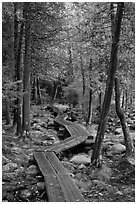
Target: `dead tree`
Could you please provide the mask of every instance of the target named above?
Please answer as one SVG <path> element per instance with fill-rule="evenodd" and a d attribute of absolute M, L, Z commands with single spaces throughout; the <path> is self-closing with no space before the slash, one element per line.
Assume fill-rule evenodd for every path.
<path fill-rule="evenodd" d="M 125 141 L 126 149 L 126 154 L 129 156 L 131 156 L 133 152 L 133 145 L 132 140 L 130 136 L 128 126 L 126 120 L 125 115 L 120 105 L 120 85 L 119 80 L 116 76 L 115 78 L 115 100 L 116 108 L 116 112 L 120 120 L 122 128 Z"/>

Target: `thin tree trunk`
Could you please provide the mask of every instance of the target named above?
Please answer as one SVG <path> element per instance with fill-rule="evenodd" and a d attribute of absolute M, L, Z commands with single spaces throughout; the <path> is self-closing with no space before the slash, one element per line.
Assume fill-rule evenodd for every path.
<path fill-rule="evenodd" d="M 40 105 L 41 103 L 41 96 L 39 84 L 39 78 L 37 77 L 36 81 L 37 79 L 37 105 Z"/>
<path fill-rule="evenodd" d="M 101 113 L 102 101 L 102 93 L 100 87 L 99 90 L 99 98 L 98 102 L 99 101 L 98 107 L 99 117 Z"/>
<path fill-rule="evenodd" d="M 69 46 L 68 50 L 69 56 L 69 64 L 67 65 L 69 65 L 68 69 L 69 79 L 69 83 L 72 83 L 73 81 L 73 67 L 72 54 L 71 48 Z"/>
<path fill-rule="evenodd" d="M 125 91 L 125 111 L 127 111 L 128 107 L 128 93 L 126 89 Z"/>
<path fill-rule="evenodd" d="M 89 94 L 89 102 L 88 111 L 88 115 L 86 124 L 89 125 L 91 124 L 92 116 L 92 97 L 93 93 L 91 88 L 90 87 Z M 89 70 L 89 81 L 91 87 L 92 85 L 92 76 L 91 78 L 92 74 L 92 59 L 90 59 Z"/>
<path fill-rule="evenodd" d="M 98 168 L 101 164 L 101 148 L 102 142 L 104 138 L 105 131 L 108 118 L 108 114 L 109 112 L 112 94 L 116 71 L 117 63 L 117 56 L 119 40 L 121 27 L 122 16 L 124 7 L 124 3 L 123 2 L 121 3 L 117 3 L 117 10 L 115 18 L 114 27 L 114 32 L 112 40 L 111 54 L 110 59 L 110 68 L 108 71 L 108 76 L 106 86 L 105 94 L 102 108 L 101 115 L 98 128 L 95 142 L 93 152 L 91 159 L 91 161 L 92 165 L 96 165 Z"/>
<path fill-rule="evenodd" d="M 36 77 L 33 78 L 33 82 L 32 87 L 33 85 L 32 92 L 32 99 L 36 104 L 37 102 L 37 84 Z"/>
<path fill-rule="evenodd" d="M 5 114 L 6 125 L 7 125 L 11 124 L 11 120 L 10 107 L 10 103 L 8 98 L 6 98 L 5 103 L 5 111 L 3 112 L 5 112 L 4 116 Z"/>
<path fill-rule="evenodd" d="M 23 117 L 22 122 L 22 127 L 24 132 L 25 130 L 26 134 L 30 129 L 30 62 L 29 64 L 30 56 L 30 3 L 28 2 L 24 2 L 24 10 L 25 28 L 25 48 L 24 61 L 24 65 L 23 82 L 23 111 L 22 115 Z"/>
<path fill-rule="evenodd" d="M 21 79 L 21 71 L 20 66 L 21 56 L 22 42 L 23 34 L 24 22 L 21 22 L 20 29 L 19 26 L 17 14 L 18 9 L 18 3 L 14 3 L 14 55 L 15 71 L 15 81 L 17 81 Z M 15 123 L 16 121 L 17 125 L 16 135 L 20 135 L 22 131 L 21 122 L 21 100 L 19 95 L 21 91 L 20 83 L 18 83 L 17 86 L 17 99 L 15 101 L 15 108 L 18 110 L 14 111 L 14 114 L 17 114 L 17 116 L 14 116 L 14 120 L 15 118 L 18 120 L 13 122 Z"/>
<path fill-rule="evenodd" d="M 54 102 L 57 96 L 58 90 L 58 85 L 56 83 L 55 85 L 53 98 L 53 100 Z"/>
<path fill-rule="evenodd" d="M 82 81 L 83 86 L 82 99 L 82 111 L 83 117 L 85 112 L 84 107 L 84 103 L 85 99 L 84 101 L 85 93 L 85 89 L 86 85 L 84 84 L 86 84 L 85 79 L 85 74 L 83 66 L 82 56 L 80 56 L 81 63 L 81 67 Z"/>
<path fill-rule="evenodd" d="M 123 91 L 122 95 L 123 93 L 122 98 L 122 108 L 124 108 L 124 98 L 125 100 L 124 95 L 124 89 Z"/>
<path fill-rule="evenodd" d="M 92 89 L 90 89 L 89 94 L 89 107 L 88 112 L 87 125 L 90 125 L 92 120 Z"/>
<path fill-rule="evenodd" d="M 116 76 L 115 81 L 115 99 L 116 107 L 116 111 L 121 123 L 122 128 L 125 141 L 126 149 L 126 154 L 129 156 L 131 156 L 133 152 L 133 147 L 132 140 L 129 134 L 129 131 L 128 126 L 126 120 L 126 118 L 122 109 L 120 106 L 120 95 L 119 80 Z"/>

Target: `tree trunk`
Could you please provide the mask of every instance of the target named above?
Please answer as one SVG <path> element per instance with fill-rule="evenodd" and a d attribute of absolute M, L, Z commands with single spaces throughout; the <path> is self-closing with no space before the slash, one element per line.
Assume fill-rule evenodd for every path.
<path fill-rule="evenodd" d="M 102 108 L 101 115 L 98 128 L 95 142 L 93 152 L 91 159 L 91 161 L 92 165 L 96 165 L 98 168 L 101 164 L 101 148 L 102 142 L 104 138 L 105 131 L 110 107 L 111 100 L 113 89 L 114 82 L 115 78 L 117 63 L 117 56 L 119 40 L 121 27 L 122 16 L 124 7 L 124 3 L 122 2 L 123 3 L 118 3 L 117 10 L 115 18 L 114 27 L 114 32 L 112 40 L 111 54 L 110 59 L 110 68 L 108 71 L 108 75 L 107 79 L 106 86 L 105 94 Z"/>
<path fill-rule="evenodd" d="M 6 98 L 5 103 L 5 111 L 3 112 L 5 112 L 4 116 L 5 114 L 6 125 L 7 125 L 11 124 L 11 120 L 10 107 L 10 103 L 8 98 Z"/>
<path fill-rule="evenodd" d="M 87 123 L 85 124 L 90 125 L 91 124 L 92 116 L 92 89 L 90 89 L 89 94 L 89 105 L 88 114 Z"/>
<path fill-rule="evenodd" d="M 99 89 L 99 93 L 98 106 L 98 111 L 99 117 L 100 117 L 102 105 L 102 93 L 100 87 Z"/>
<path fill-rule="evenodd" d="M 120 106 L 120 95 L 119 80 L 116 76 L 115 81 L 115 99 L 116 107 L 116 111 L 121 123 L 122 128 L 125 141 L 126 149 L 126 154 L 129 156 L 131 156 L 133 152 L 133 147 L 132 140 L 129 134 L 129 131 L 128 126 L 126 122 L 126 119 L 123 111 L 121 107 Z"/>
<path fill-rule="evenodd" d="M 122 96 L 122 108 L 124 108 L 124 99 L 125 99 L 124 95 L 124 91 L 123 89 Z"/>
<path fill-rule="evenodd" d="M 69 57 L 69 61 L 68 66 L 69 64 L 68 71 L 69 79 L 69 83 L 72 83 L 73 81 L 73 67 L 72 56 L 72 52 L 70 46 L 68 49 Z"/>
<path fill-rule="evenodd" d="M 54 91 L 53 100 L 54 102 L 57 96 L 58 90 L 58 83 L 54 83 Z"/>
<path fill-rule="evenodd" d="M 27 133 L 30 129 L 30 62 L 29 64 L 30 56 L 30 3 L 28 2 L 24 2 L 24 10 L 25 28 L 25 48 L 24 61 L 24 65 L 23 82 L 23 102 L 22 125 L 23 131 L 25 131 Z"/>
<path fill-rule="evenodd" d="M 82 81 L 83 86 L 82 99 L 82 111 L 83 117 L 85 112 L 84 104 L 85 98 L 84 100 L 85 94 L 85 87 L 86 87 L 85 83 L 86 85 L 85 80 L 85 75 L 83 65 L 82 56 L 80 56 L 81 63 L 81 67 Z"/>
<path fill-rule="evenodd" d="M 128 93 L 126 89 L 125 91 L 125 111 L 127 111 L 128 107 Z"/>
<path fill-rule="evenodd" d="M 22 42 L 23 34 L 24 22 L 21 22 L 20 28 L 19 25 L 18 17 L 17 11 L 18 13 L 18 3 L 14 3 L 14 58 L 15 74 L 15 81 L 17 81 L 21 79 L 21 71 L 20 66 L 21 56 Z M 19 95 L 21 91 L 20 83 L 18 83 L 17 86 L 17 99 L 15 101 L 15 105 L 16 111 L 13 113 L 18 115 L 14 117 L 15 120 L 15 117 L 17 121 L 13 121 L 17 123 L 17 126 L 16 135 L 20 135 L 22 131 L 21 124 L 21 100 Z"/>
<path fill-rule="evenodd" d="M 39 82 L 39 78 L 37 77 L 36 81 L 37 79 L 37 105 L 40 105 L 41 103 L 41 96 Z"/>
<path fill-rule="evenodd" d="M 33 103 L 37 103 L 37 84 L 36 77 L 33 78 L 32 89 L 32 100 L 35 102 Z"/>
<path fill-rule="evenodd" d="M 88 111 L 88 115 L 87 119 L 86 124 L 89 125 L 91 124 L 92 116 L 92 100 L 93 96 L 92 98 L 93 93 L 92 88 L 92 59 L 90 59 L 89 68 L 89 82 L 90 86 L 89 95 L 89 102 Z"/>

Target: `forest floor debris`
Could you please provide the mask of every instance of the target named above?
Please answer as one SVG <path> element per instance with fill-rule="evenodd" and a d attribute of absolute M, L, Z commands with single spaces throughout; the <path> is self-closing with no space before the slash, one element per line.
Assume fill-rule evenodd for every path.
<path fill-rule="evenodd" d="M 77 147 L 73 149 L 60 154 L 59 156 L 62 163 L 66 169 L 72 177 L 79 188 L 84 197 L 87 202 L 135 202 L 135 167 L 133 161 L 129 162 L 125 157 L 123 152 L 119 151 L 113 153 L 115 146 L 121 147 L 125 146 L 121 142 L 121 133 L 116 135 L 110 132 L 106 132 L 106 138 L 103 145 L 103 164 L 101 169 L 98 169 L 86 163 L 77 162 L 73 163 L 73 159 L 77 157 L 85 156 L 89 159 L 92 152 L 92 148 L 85 152 L 84 153 L 85 148 Z M 46 197 L 43 179 L 43 176 L 39 174 L 39 171 L 36 166 L 32 163 L 33 159 L 33 152 L 37 149 L 41 149 L 41 150 L 57 141 L 58 135 L 57 131 L 53 129 L 47 129 L 46 122 L 47 124 L 48 119 L 53 118 L 53 116 L 43 111 L 42 113 L 42 117 L 40 117 L 40 112 L 37 117 L 32 115 L 33 129 L 29 138 L 24 141 L 8 131 L 6 131 L 6 127 L 7 126 L 3 125 L 3 141 L 2 139 L 3 147 L 3 156 L 2 161 L 3 166 L 2 189 L 3 191 L 2 196 L 3 202 L 47 202 Z M 96 129 L 96 125 L 93 129 L 95 134 Z M 129 158 L 129 160 L 134 160 L 134 158 Z M 133 130 L 130 134 L 134 135 Z M 44 122 L 45 126 L 43 127 Z M 38 108 L 37 112 L 39 112 Z M 37 124 L 38 126 L 34 125 Z"/>

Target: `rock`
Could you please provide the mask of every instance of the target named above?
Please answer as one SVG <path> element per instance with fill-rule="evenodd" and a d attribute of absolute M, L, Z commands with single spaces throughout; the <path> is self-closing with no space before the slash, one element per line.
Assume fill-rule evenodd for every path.
<path fill-rule="evenodd" d="M 78 169 L 81 170 L 79 169 L 83 169 L 87 167 L 83 164 L 82 164 L 80 165 L 79 165 Z"/>
<path fill-rule="evenodd" d="M 121 128 L 117 128 L 116 130 L 115 128 L 115 134 L 121 134 L 122 133 L 122 129 Z"/>
<path fill-rule="evenodd" d="M 132 119 L 128 118 L 127 122 L 128 124 L 132 124 L 133 123 Z"/>
<path fill-rule="evenodd" d="M 125 152 L 126 150 L 126 149 L 125 145 L 123 145 L 119 143 L 116 144 L 115 143 L 112 147 L 112 151 L 113 150 L 117 152 Z"/>
<path fill-rule="evenodd" d="M 18 174 L 22 174 L 25 170 L 24 167 L 19 167 L 19 168 L 14 171 Z"/>
<path fill-rule="evenodd" d="M 2 165 L 4 165 L 8 163 L 9 163 L 10 160 L 3 155 L 2 156 Z"/>
<path fill-rule="evenodd" d="M 41 191 L 45 189 L 45 182 L 38 182 L 37 184 L 37 188 L 40 192 Z"/>
<path fill-rule="evenodd" d="M 90 145 L 95 143 L 95 137 L 91 136 L 91 138 L 88 138 L 84 143 L 85 146 L 90 146 Z"/>
<path fill-rule="evenodd" d="M 2 179 L 3 180 L 16 180 L 17 174 L 15 172 L 9 173 L 7 173 L 3 172 Z"/>
<path fill-rule="evenodd" d="M 102 187 L 106 186 L 105 182 L 98 180 L 94 179 L 96 180 L 92 180 L 92 184 L 93 184 L 97 186 L 102 186 Z"/>
<path fill-rule="evenodd" d="M 62 161 L 63 166 L 65 167 L 66 171 L 70 173 L 74 172 L 74 171 L 76 168 L 77 167 L 73 164 L 67 161 Z"/>
<path fill-rule="evenodd" d="M 85 155 L 75 155 L 77 156 L 72 157 L 70 161 L 71 162 L 79 164 L 85 164 L 86 165 L 90 164 L 91 158 L 89 156 Z"/>
<path fill-rule="evenodd" d="M 27 169 L 27 173 L 30 175 L 37 175 L 39 172 L 39 170 L 37 166 L 33 165 L 29 166 Z"/>
<path fill-rule="evenodd" d="M 75 174 L 75 179 L 80 180 L 81 180 L 82 176 L 82 173 L 79 172 Z"/>
<path fill-rule="evenodd" d="M 16 168 L 17 170 L 18 165 L 15 163 L 9 163 L 3 166 L 3 171 L 8 172 L 13 172 Z"/>
<path fill-rule="evenodd" d="M 20 194 L 20 198 L 24 199 L 25 200 L 26 200 L 32 197 L 32 192 L 30 190 L 26 189 L 24 190 L 22 190 Z"/>
<path fill-rule="evenodd" d="M 128 126 L 131 131 L 134 130 L 135 130 L 135 124 L 131 124 Z"/>
<path fill-rule="evenodd" d="M 93 150 L 92 148 L 88 153 L 91 157 L 92 156 Z"/>
<path fill-rule="evenodd" d="M 118 190 L 115 194 L 118 195 L 123 195 L 123 193 L 122 192 Z"/>

